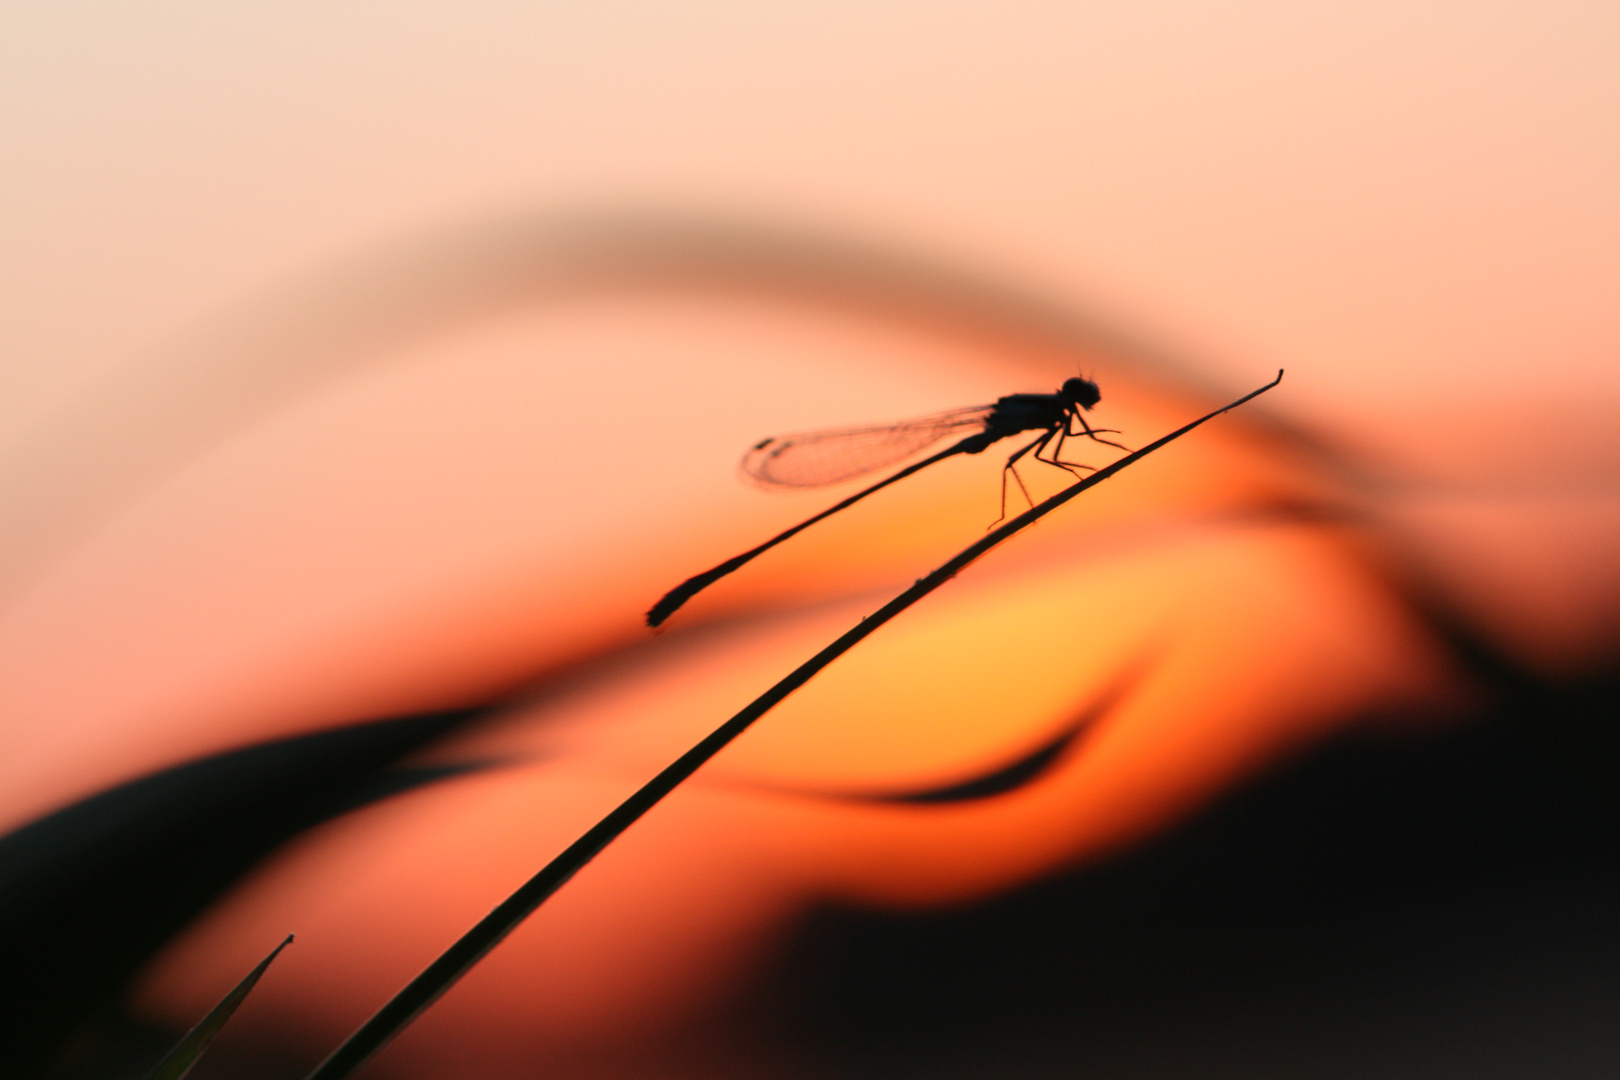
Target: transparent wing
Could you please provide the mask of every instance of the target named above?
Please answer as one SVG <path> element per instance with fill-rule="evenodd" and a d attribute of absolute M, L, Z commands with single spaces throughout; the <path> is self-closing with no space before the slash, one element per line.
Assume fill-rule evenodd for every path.
<path fill-rule="evenodd" d="M 836 429 L 768 438 L 747 452 L 740 466 L 747 475 L 764 486 L 801 488 L 829 485 L 895 464 L 953 433 L 982 427 L 994 406 L 974 406 L 894 424 Z"/>

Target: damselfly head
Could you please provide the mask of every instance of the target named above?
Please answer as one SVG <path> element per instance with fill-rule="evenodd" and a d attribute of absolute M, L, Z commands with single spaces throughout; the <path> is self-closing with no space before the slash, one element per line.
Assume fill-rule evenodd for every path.
<path fill-rule="evenodd" d="M 1060 396 L 1066 401 L 1088 410 L 1100 402 L 1101 398 L 1099 387 L 1093 382 L 1076 376 L 1065 381 L 1060 390 Z"/>

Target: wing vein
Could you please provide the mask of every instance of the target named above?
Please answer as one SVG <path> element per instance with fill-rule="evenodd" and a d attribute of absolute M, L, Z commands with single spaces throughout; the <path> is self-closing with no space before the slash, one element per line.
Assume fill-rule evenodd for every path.
<path fill-rule="evenodd" d="M 906 459 L 950 434 L 973 428 L 982 428 L 994 406 L 973 406 L 893 424 L 833 429 L 780 436 L 764 440 L 751 449 L 741 462 L 742 471 L 761 486 L 796 488 L 820 487 L 864 475 Z"/>

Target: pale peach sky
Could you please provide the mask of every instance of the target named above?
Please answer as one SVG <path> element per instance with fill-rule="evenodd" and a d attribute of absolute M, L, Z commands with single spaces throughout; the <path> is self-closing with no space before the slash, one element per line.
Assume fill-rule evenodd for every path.
<path fill-rule="evenodd" d="M 934 250 L 1134 320 L 1236 384 L 1258 369 L 1293 367 L 1292 408 L 1343 423 L 1376 407 L 1419 413 L 1462 396 L 1561 404 L 1599 392 L 1612 401 L 1620 342 L 1620 9 L 1607 3 L 659 4 L 17 4 L 0 12 L 0 124 L 4 130 L 0 438 L 14 437 L 88 381 L 149 354 L 269 287 L 378 242 L 497 214 L 630 204 L 739 210 Z"/>

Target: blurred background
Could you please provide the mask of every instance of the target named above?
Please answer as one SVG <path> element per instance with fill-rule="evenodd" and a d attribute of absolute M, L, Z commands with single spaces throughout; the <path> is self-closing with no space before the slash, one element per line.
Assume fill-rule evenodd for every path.
<path fill-rule="evenodd" d="M 1607 4 L 589 4 L 15 4 L 0 12 L 4 310 L 0 333 L 0 917 L 8 1045 L 20 1076 L 135 1077 L 288 931 L 297 934 L 197 1075 L 297 1078 L 465 928 L 655 770 L 895 592 L 979 536 L 998 513 L 998 454 L 936 466 L 758 561 L 649 634 L 640 615 L 664 590 L 854 490 L 771 495 L 738 483 L 737 458 L 767 434 L 905 418 L 1092 377 L 1103 389 L 1093 420 L 1136 447 L 1288 369 L 1281 387 L 1111 480 L 989 556 L 794 695 L 599 859 L 368 1068 L 375 1077 L 1611 1077 L 1620 1063 L 1620 933 L 1615 932 L 1620 626 L 1620 11 Z M 1027 467 L 1037 498 L 1066 474 Z"/>

